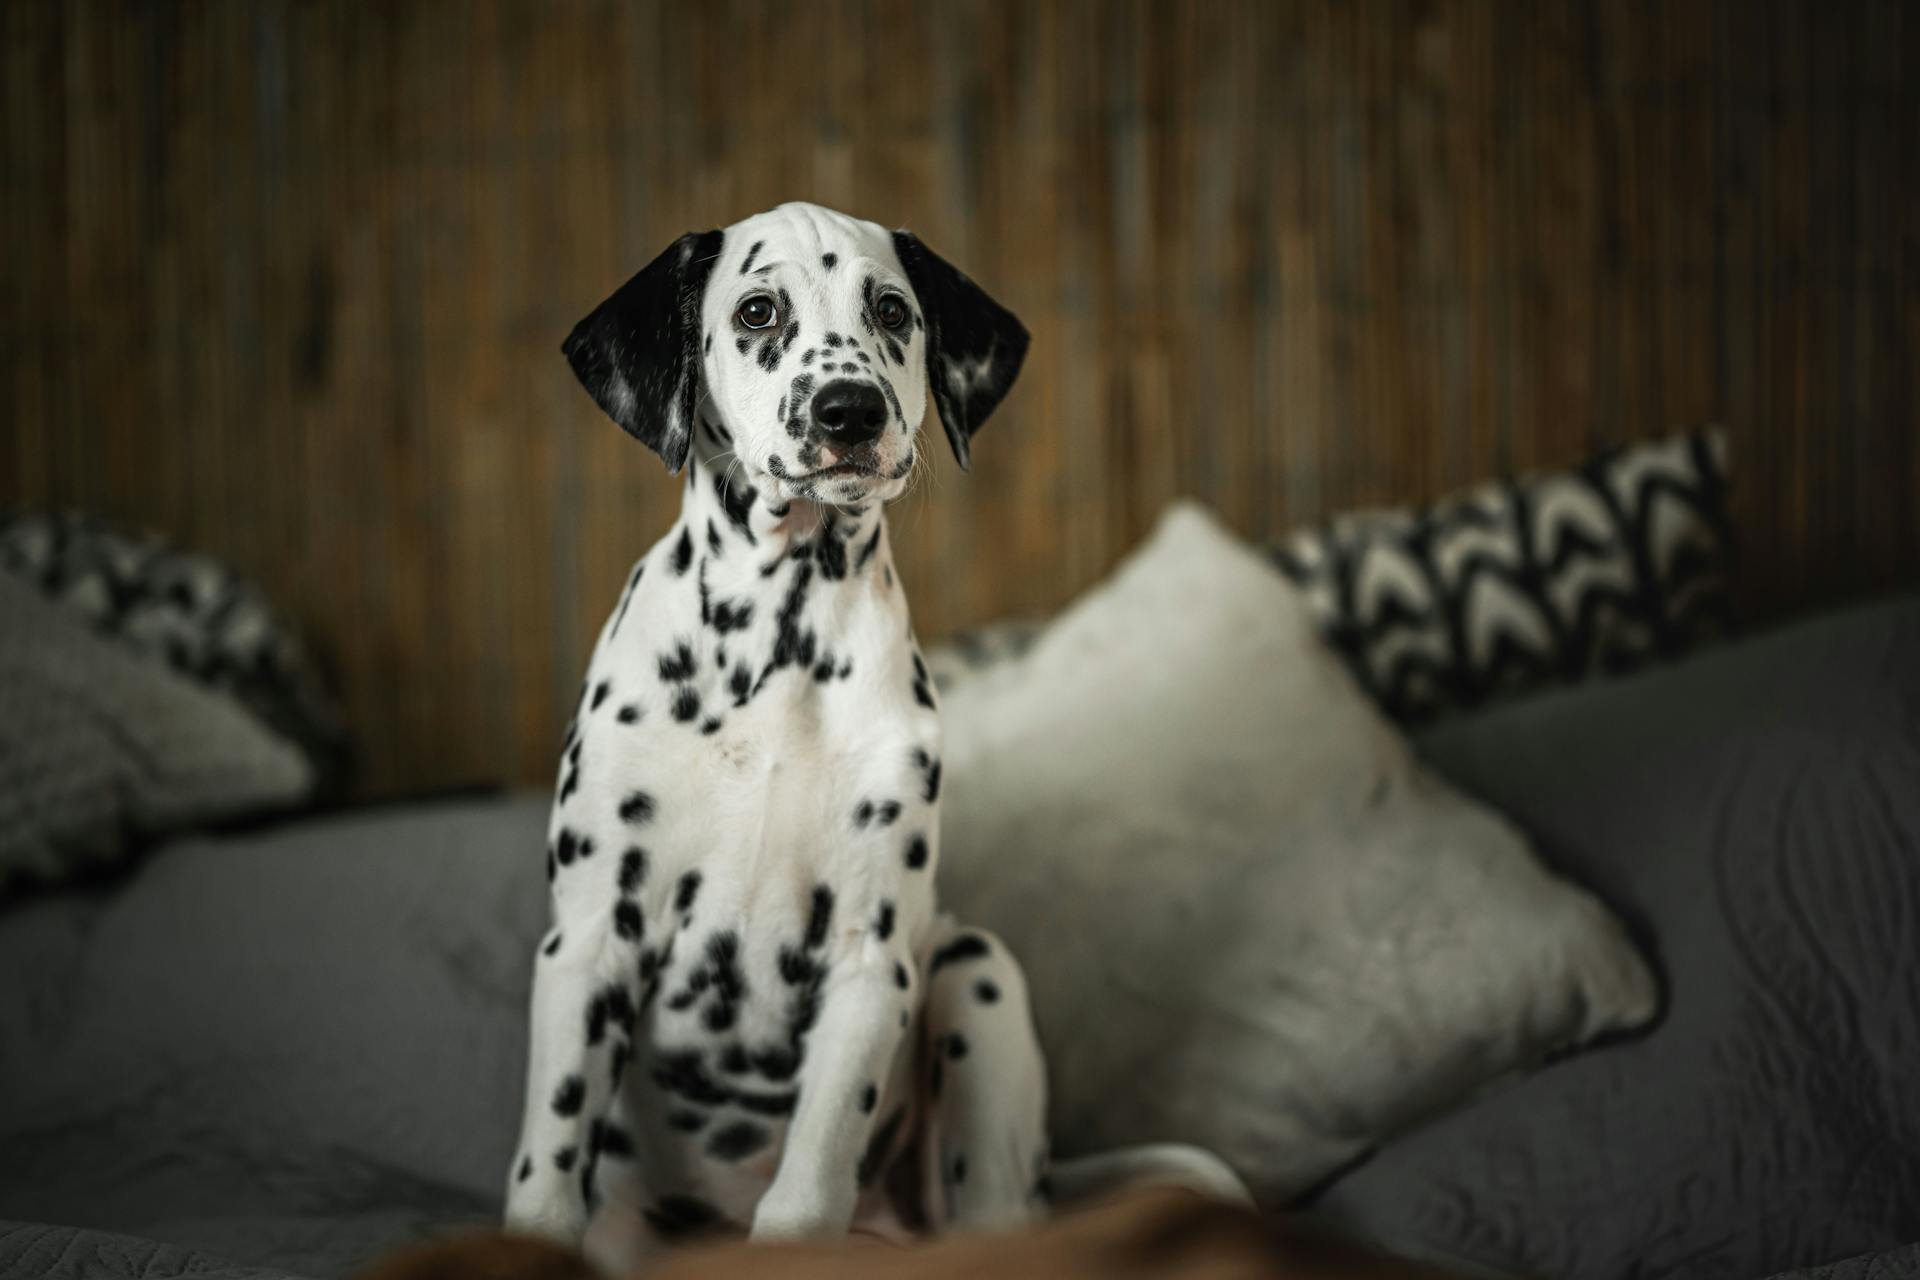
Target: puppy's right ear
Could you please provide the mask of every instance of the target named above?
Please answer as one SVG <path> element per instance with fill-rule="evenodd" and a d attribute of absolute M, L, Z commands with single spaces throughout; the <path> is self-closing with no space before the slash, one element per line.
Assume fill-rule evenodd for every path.
<path fill-rule="evenodd" d="M 723 231 L 684 234 L 572 329 L 562 348 L 580 382 L 615 423 L 660 454 L 670 473 L 679 473 L 688 453 L 699 388 L 701 303 L 712 266 L 722 250 Z"/>

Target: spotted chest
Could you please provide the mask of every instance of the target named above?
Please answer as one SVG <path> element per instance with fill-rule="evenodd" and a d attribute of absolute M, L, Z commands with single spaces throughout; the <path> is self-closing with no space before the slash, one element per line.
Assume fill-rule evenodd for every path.
<path fill-rule="evenodd" d="M 695 474 L 681 522 L 637 565 L 596 649 L 562 756 L 547 849 L 555 922 L 541 955 L 558 960 L 574 947 L 590 947 L 604 974 L 579 1018 L 589 1044 L 612 1043 L 614 1103 L 579 1157 L 583 1180 L 643 1168 L 648 1203 L 700 1203 L 728 1216 L 748 1213 L 776 1165 L 787 1121 L 806 1082 L 809 1044 L 824 987 L 847 966 L 885 966 L 898 998 L 882 1015 L 910 1029 L 920 996 L 919 962 L 933 917 L 941 775 L 939 723 L 931 683 L 911 635 L 880 517 L 759 508 Z M 904 1035 L 896 1069 L 878 1074 L 857 1102 L 895 1117 L 888 1139 L 904 1127 L 912 1042 Z M 555 1112 L 580 1103 L 563 1080 Z M 861 1162 L 877 1166 L 889 1154 L 878 1147 Z"/>

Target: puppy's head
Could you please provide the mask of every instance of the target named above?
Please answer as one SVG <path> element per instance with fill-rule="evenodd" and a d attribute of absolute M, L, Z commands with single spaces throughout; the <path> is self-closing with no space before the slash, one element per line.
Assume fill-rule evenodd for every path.
<path fill-rule="evenodd" d="M 660 453 L 672 473 L 680 471 L 704 419 L 753 485 L 774 496 L 840 504 L 893 499 L 906 487 L 929 397 L 936 403 L 956 459 L 967 468 L 971 438 L 1009 390 L 1025 354 L 1029 336 L 1016 317 L 913 236 L 810 204 L 788 204 L 720 230 L 684 235 L 578 324 L 562 348 L 583 385 L 620 426 Z"/>

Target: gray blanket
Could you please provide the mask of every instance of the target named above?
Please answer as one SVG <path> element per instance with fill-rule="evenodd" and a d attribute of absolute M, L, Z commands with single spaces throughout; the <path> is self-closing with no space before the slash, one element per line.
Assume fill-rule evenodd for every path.
<path fill-rule="evenodd" d="M 1518 816 L 1554 858 L 1650 929 L 1674 995 L 1666 1021 L 1647 1038 L 1573 1057 L 1395 1144 L 1328 1192 L 1322 1209 L 1403 1248 L 1551 1275 L 1746 1275 L 1877 1251 L 1877 1256 L 1808 1273 L 1846 1279 L 1920 1274 L 1920 1220 L 1920 1135 L 1910 1067 L 1920 1054 L 1920 994 L 1912 962 L 1920 903 L 1920 605 L 1908 602 L 1809 626 L 1649 676 L 1531 701 L 1433 734 L 1427 748 L 1438 767 Z M 544 917 L 541 797 L 374 811 L 260 833 L 179 842 L 115 887 L 38 898 L 0 913 L 0 1219 L 0 1277 L 334 1277 L 399 1241 L 496 1215 L 520 1100 L 528 956 Z"/>
<path fill-rule="evenodd" d="M 0 1236 L 0 1275 L 40 1275 L 50 1256 L 67 1260 L 49 1275 L 157 1275 L 205 1268 L 196 1251 L 296 1275 L 337 1276 L 381 1250 L 440 1226 L 495 1218 L 520 1100 L 528 959 L 544 918 L 543 799 L 520 798 L 364 814 L 252 836 L 184 841 L 155 858 L 119 893 L 48 899 L 9 914 L 0 930 L 0 972 L 9 975 L 0 1011 L 0 1217 L 94 1228 L 179 1245 L 149 1258 L 132 1246 L 16 1228 Z"/>

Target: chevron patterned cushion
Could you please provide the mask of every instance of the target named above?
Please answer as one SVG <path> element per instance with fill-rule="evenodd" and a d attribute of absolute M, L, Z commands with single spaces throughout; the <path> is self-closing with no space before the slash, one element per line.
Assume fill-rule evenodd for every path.
<path fill-rule="evenodd" d="M 1656 658 L 1673 656 L 1730 629 L 1724 432 L 1711 428 L 1610 451 L 1575 469 L 1482 486 L 1419 508 L 1351 513 L 1287 539 L 1273 550 L 1280 568 L 1306 596 L 1317 625 L 1388 715 L 1415 723 L 1526 688 L 1630 669 Z"/>
<path fill-rule="evenodd" d="M 217 695 L 235 700 L 279 737 L 289 740 L 308 756 L 324 783 L 335 782 L 345 766 L 348 746 L 342 711 L 296 634 L 272 608 L 261 589 L 215 557 L 171 546 L 152 537 L 133 537 L 83 513 L 22 513 L 0 509 L 0 573 L 11 574 L 126 651 L 163 664 L 182 678 Z"/>

